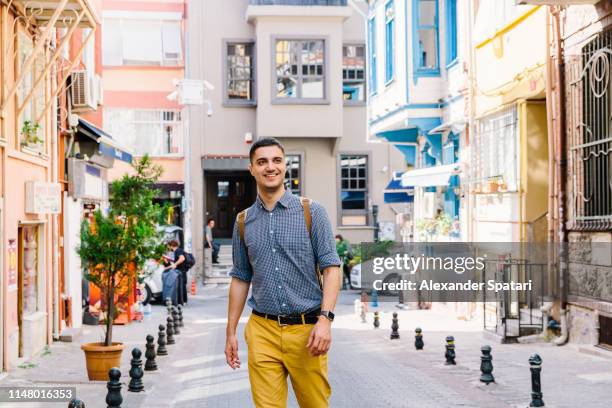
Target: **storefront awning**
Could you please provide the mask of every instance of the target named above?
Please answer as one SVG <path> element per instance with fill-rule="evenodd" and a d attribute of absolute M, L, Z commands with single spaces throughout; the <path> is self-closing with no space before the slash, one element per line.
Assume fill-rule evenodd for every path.
<path fill-rule="evenodd" d="M 401 177 L 401 185 L 404 187 L 424 187 L 447 186 L 449 183 L 451 176 L 456 175 L 460 173 L 460 165 L 457 163 L 447 165 L 437 166 L 418 169 L 405 172 Z"/>
<path fill-rule="evenodd" d="M 133 158 L 132 154 L 125 148 L 118 143 L 107 133 L 82 118 L 79 118 L 79 124 L 77 130 L 77 135 L 82 134 L 88 137 L 98 143 L 98 153 L 105 156 L 123 161 L 128 163 L 132 162 Z"/>
<path fill-rule="evenodd" d="M 444 133 L 448 131 L 452 132 L 454 134 L 459 134 L 465 130 L 466 126 L 466 122 L 463 120 L 459 120 L 457 121 L 452 121 L 446 122 L 434 128 L 428 132 L 429 135 Z"/>
<path fill-rule="evenodd" d="M 416 165 L 416 159 L 417 145 L 415 144 L 394 144 L 395 147 L 404 155 L 406 162 L 409 166 L 415 167 Z"/>
<path fill-rule="evenodd" d="M 376 133 L 376 136 L 385 139 L 389 142 L 412 143 L 417 143 L 417 139 L 419 134 L 419 128 L 415 126 L 414 127 L 410 127 L 391 130 L 384 131 Z"/>
<path fill-rule="evenodd" d="M 392 179 L 389 182 L 384 191 L 384 203 L 409 203 L 414 201 L 414 188 L 410 187 L 403 187 L 401 184 L 402 171 L 394 171 Z"/>

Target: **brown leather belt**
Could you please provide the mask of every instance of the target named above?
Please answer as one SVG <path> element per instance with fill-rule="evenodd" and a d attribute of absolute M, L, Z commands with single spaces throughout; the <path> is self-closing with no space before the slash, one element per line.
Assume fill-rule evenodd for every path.
<path fill-rule="evenodd" d="M 313 324 L 317 323 L 320 313 L 320 309 L 318 309 L 313 311 L 298 315 L 275 315 L 262 313 L 255 310 L 252 311 L 252 313 L 258 316 L 263 317 L 270 320 L 275 320 L 281 326 L 303 324 Z"/>

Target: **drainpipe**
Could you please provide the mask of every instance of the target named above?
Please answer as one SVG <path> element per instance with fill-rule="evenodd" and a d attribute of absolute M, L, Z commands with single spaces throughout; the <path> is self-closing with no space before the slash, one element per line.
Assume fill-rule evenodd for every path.
<path fill-rule="evenodd" d="M 558 196 L 558 239 L 560 251 L 559 252 L 559 276 L 561 336 L 554 341 L 555 345 L 560 346 L 566 344 L 569 338 L 569 332 L 567 316 L 568 267 L 567 250 L 567 234 L 565 226 L 566 202 L 566 138 L 565 107 L 566 109 L 565 92 L 565 82 L 564 57 L 561 42 L 561 20 L 560 18 L 561 8 L 556 8 L 553 13 L 555 26 L 555 36 L 557 60 L 558 78 L 558 88 L 557 95 L 559 103 L 558 122 L 556 136 L 556 158 L 555 162 L 557 175 L 556 180 Z"/>
<path fill-rule="evenodd" d="M 475 134 L 475 92 L 476 84 L 475 61 L 475 50 L 472 42 L 473 38 L 474 12 L 474 6 L 472 1 L 467 1 L 468 7 L 468 17 L 469 21 L 468 26 L 469 62 L 468 72 L 469 84 L 469 115 L 467 136 L 466 139 L 468 142 L 470 156 L 468 159 L 470 164 L 473 162 L 474 146 L 473 142 Z M 474 209 L 476 196 L 471 191 L 474 179 L 473 174 L 473 169 L 469 166 L 467 181 L 467 197 L 466 214 L 468 214 L 467 231 L 467 241 L 474 241 L 475 213 Z"/>
<path fill-rule="evenodd" d="M 552 37 L 551 35 L 553 28 L 551 16 L 551 8 L 547 8 L 546 19 L 547 19 L 546 42 L 547 47 L 546 62 L 546 98 L 547 120 L 548 163 L 548 191 L 547 224 L 547 256 L 548 285 L 552 288 L 556 284 L 553 278 L 555 275 L 555 264 L 554 257 L 556 252 L 553 244 L 557 237 L 555 233 L 557 219 L 556 214 L 557 193 L 556 189 L 555 164 L 556 155 L 555 150 L 555 126 L 554 118 L 558 117 L 553 100 L 554 96 L 553 91 L 553 82 L 554 78 L 553 73 Z M 547 332 L 548 320 L 555 297 L 551 297 L 550 301 L 543 304 L 549 304 L 548 313 L 544 322 L 544 328 L 543 333 Z"/>
<path fill-rule="evenodd" d="M 60 323 L 60 309 L 59 304 L 60 300 L 59 265 L 59 234 L 58 215 L 54 213 L 51 217 L 51 227 L 52 241 L 51 245 L 52 257 L 52 263 L 51 267 L 52 277 L 52 294 L 51 296 L 53 313 L 52 316 L 52 336 L 53 340 L 59 339 Z M 58 126 L 57 114 L 51 114 L 51 131 L 50 150 L 51 166 L 51 183 L 58 183 L 58 160 L 60 160 L 57 149 Z M 54 66 L 50 72 L 50 85 L 52 94 L 55 93 L 57 86 L 57 72 Z M 57 112 L 57 98 L 53 100 L 51 112 Z M 56 32 L 52 38 L 53 43 L 57 43 Z"/>

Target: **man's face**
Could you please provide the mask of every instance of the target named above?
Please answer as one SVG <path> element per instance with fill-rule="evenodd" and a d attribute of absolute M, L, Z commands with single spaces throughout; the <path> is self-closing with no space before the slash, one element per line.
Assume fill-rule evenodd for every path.
<path fill-rule="evenodd" d="M 211 229 L 215 227 L 215 221 L 213 220 L 212 219 L 209 223 L 209 225 Z"/>
<path fill-rule="evenodd" d="M 277 190 L 283 186 L 286 169 L 285 157 L 281 149 L 277 146 L 267 146 L 258 148 L 255 152 L 249 168 L 251 175 L 255 178 L 258 188 L 271 191 Z"/>

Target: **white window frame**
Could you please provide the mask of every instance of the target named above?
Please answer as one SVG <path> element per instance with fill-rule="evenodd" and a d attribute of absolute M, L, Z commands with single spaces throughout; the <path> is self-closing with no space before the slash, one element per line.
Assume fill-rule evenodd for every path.
<path fill-rule="evenodd" d="M 141 157 L 148 153 L 149 157 L 159 157 L 163 158 L 172 157 L 183 157 L 184 148 L 183 144 L 185 128 L 182 118 L 182 111 L 178 109 L 143 109 L 121 108 L 108 108 L 104 110 L 104 128 L 112 135 L 116 137 L 118 141 L 133 151 L 135 157 Z M 162 128 L 162 137 L 164 136 L 163 132 L 166 125 L 170 125 L 178 127 L 178 138 L 176 144 L 178 148 L 177 152 L 162 153 L 152 152 L 141 152 L 135 149 L 130 140 L 125 140 L 120 132 L 113 132 L 108 124 L 108 115 L 118 112 L 125 112 L 127 111 L 132 112 L 132 119 L 135 115 L 135 112 L 158 112 L 159 121 L 132 120 L 126 123 L 120 123 L 121 127 L 129 128 L 127 125 L 150 124 L 159 124 Z M 164 120 L 164 112 L 172 112 L 179 115 L 181 119 L 172 121 Z"/>
<path fill-rule="evenodd" d="M 126 63 L 123 47 L 124 45 L 123 40 L 118 44 L 110 45 L 105 43 L 106 39 L 103 33 L 102 40 L 102 50 L 109 50 L 114 49 L 119 51 L 121 61 L 119 64 L 115 63 L 108 63 L 108 57 L 103 53 L 102 58 L 103 66 L 146 66 L 179 67 L 183 65 L 184 59 L 184 39 L 182 23 L 181 19 L 165 18 L 163 13 L 158 13 L 144 14 L 136 16 L 127 16 L 120 14 L 116 15 L 108 13 L 104 13 L 104 25 L 108 25 L 108 20 L 113 20 L 119 23 L 118 32 L 119 30 L 118 38 L 124 38 L 127 34 L 123 33 L 128 29 L 125 26 L 127 21 L 137 22 L 141 22 L 145 21 L 157 24 L 159 35 L 159 41 L 160 53 L 158 61 L 152 60 L 139 63 Z M 165 55 L 163 34 L 164 36 L 164 26 L 169 24 L 177 24 L 179 28 L 179 43 L 178 50 L 179 54 L 177 58 L 166 58 Z"/>

